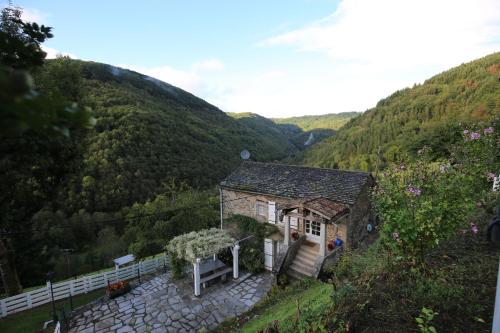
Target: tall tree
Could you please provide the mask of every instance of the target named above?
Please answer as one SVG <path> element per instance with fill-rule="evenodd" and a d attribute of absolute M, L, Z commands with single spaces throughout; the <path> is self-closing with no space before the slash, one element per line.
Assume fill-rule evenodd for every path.
<path fill-rule="evenodd" d="M 71 129 L 93 126 L 94 122 L 89 110 L 67 100 L 64 96 L 55 94 L 41 94 L 36 91 L 31 74 L 42 65 L 46 55 L 40 44 L 52 37 L 51 28 L 35 23 L 23 22 L 21 18 L 22 10 L 10 4 L 0 12 L 0 122 L 1 154 L 0 167 L 2 178 L 0 189 L 0 274 L 7 294 L 12 295 L 22 291 L 16 267 L 15 254 L 14 235 L 24 227 L 29 227 L 26 222 L 42 206 L 54 177 L 49 173 L 55 165 L 57 150 L 53 150 L 51 138 L 58 137 L 69 137 Z M 35 159 L 41 159 L 36 161 L 39 165 L 35 166 Z"/>

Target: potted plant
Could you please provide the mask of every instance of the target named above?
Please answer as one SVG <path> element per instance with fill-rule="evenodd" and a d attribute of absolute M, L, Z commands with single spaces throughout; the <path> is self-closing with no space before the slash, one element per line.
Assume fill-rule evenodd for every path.
<path fill-rule="evenodd" d="M 291 234 L 292 240 L 294 241 L 298 240 L 299 236 L 299 235 L 297 231 L 293 231 Z"/>
<path fill-rule="evenodd" d="M 109 298 L 112 299 L 128 292 L 132 289 L 128 281 L 118 281 L 120 282 L 113 283 L 108 285 L 106 289 L 106 293 Z"/>

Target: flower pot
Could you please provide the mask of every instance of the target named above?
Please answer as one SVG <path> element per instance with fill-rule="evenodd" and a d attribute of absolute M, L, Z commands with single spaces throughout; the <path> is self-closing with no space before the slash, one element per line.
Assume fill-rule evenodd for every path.
<path fill-rule="evenodd" d="M 120 282 L 109 284 L 106 289 L 106 295 L 111 299 L 115 298 L 124 294 L 130 291 L 131 287 L 128 281 L 120 281 Z"/>

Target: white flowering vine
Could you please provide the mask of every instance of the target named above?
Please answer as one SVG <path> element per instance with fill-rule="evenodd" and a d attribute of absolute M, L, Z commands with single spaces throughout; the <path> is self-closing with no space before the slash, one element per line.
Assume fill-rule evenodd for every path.
<path fill-rule="evenodd" d="M 234 245 L 235 241 L 225 230 L 211 228 L 185 234 L 176 237 L 169 242 L 166 246 L 166 250 L 174 254 L 179 258 L 190 262 L 194 262 L 196 258 L 205 258 L 217 253 L 226 248 Z"/>

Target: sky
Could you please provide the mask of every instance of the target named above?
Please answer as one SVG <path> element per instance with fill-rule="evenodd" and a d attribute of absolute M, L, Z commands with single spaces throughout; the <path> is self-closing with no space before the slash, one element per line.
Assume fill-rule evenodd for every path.
<path fill-rule="evenodd" d="M 55 37 L 43 44 L 50 58 L 61 52 L 75 58 L 106 63 L 141 72 L 184 89 L 228 112 L 252 112 L 268 117 L 282 117 L 367 110 L 392 92 L 412 85 L 450 68 L 500 50 L 500 0 L 298 0 L 268 1 L 228 0 L 224 1 L 162 0 L 130 1 L 126 0 L 86 1 L 48 0 L 40 1 L 20 0 L 13 4 L 24 8 L 24 19 L 52 26 Z"/>

